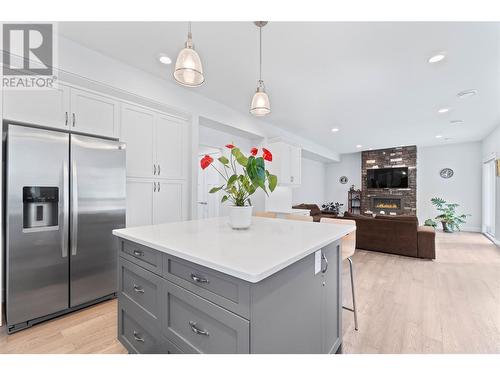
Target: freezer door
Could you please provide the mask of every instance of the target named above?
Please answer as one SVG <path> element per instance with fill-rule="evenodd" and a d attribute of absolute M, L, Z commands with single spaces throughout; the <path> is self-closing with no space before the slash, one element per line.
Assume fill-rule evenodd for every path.
<path fill-rule="evenodd" d="M 78 135 L 71 135 L 70 179 L 71 183 L 70 254 L 70 306 L 74 307 L 79 305 L 116 292 L 117 286 L 117 264 L 116 243 L 111 230 L 125 227 L 126 182 L 125 159 L 125 146 L 119 142 Z"/>
<path fill-rule="evenodd" d="M 7 134 L 6 169 L 6 281 L 7 322 L 9 326 L 24 322 L 66 309 L 69 303 L 68 271 L 69 265 L 68 261 L 69 179 L 69 134 L 13 125 L 9 125 Z"/>

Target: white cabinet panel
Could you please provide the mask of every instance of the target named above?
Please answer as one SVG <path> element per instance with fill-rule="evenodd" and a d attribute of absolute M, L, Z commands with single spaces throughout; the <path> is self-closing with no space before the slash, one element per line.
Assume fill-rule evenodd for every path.
<path fill-rule="evenodd" d="M 119 102 L 112 99 L 89 91 L 71 88 L 71 124 L 72 129 L 80 132 L 110 137 L 117 137 L 117 127 L 119 123 Z"/>
<path fill-rule="evenodd" d="M 155 163 L 154 146 L 155 113 L 147 110 L 141 107 L 123 104 L 121 114 L 121 133 L 120 140 L 126 143 L 127 147 L 126 156 L 127 177 L 154 177 L 154 172 L 153 167 Z"/>
<path fill-rule="evenodd" d="M 69 129 L 70 103 L 70 91 L 69 87 L 59 84 L 57 88 L 49 90 L 4 90 L 3 104 L 4 108 L 3 118 L 10 120 L 56 128 L 65 129 Z"/>
<path fill-rule="evenodd" d="M 186 184 L 182 181 L 160 181 L 156 183 L 157 186 L 154 201 L 154 210 L 155 224 L 180 221 L 187 219 L 186 188 Z"/>
<path fill-rule="evenodd" d="M 301 185 L 301 178 L 302 152 L 301 148 L 294 146 L 290 146 L 290 180 L 291 184 L 297 185 Z"/>
<path fill-rule="evenodd" d="M 295 186 L 301 184 L 301 164 L 302 160 L 301 155 L 302 148 L 282 142 L 276 142 L 268 145 L 269 150 L 273 153 L 273 162 L 266 164 L 266 166 L 270 171 L 270 172 L 278 176 L 278 184 L 283 185 Z"/>
<path fill-rule="evenodd" d="M 156 151 L 156 158 L 159 171 L 158 175 L 160 178 L 181 179 L 185 177 L 185 167 L 187 154 L 186 152 L 187 130 L 187 123 L 164 115 L 158 114 L 156 126 L 156 135 L 155 139 Z"/>
<path fill-rule="evenodd" d="M 154 194 L 153 189 L 153 182 L 148 180 L 132 179 L 127 179 L 126 190 L 127 195 L 126 202 L 126 226 L 129 227 L 144 225 L 149 225 L 153 224 L 153 198 Z"/>

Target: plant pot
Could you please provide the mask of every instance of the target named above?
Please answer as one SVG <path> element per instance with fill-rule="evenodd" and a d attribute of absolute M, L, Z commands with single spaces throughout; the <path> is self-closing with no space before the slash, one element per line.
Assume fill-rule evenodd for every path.
<path fill-rule="evenodd" d="M 252 212 L 253 206 L 229 206 L 229 224 L 232 229 L 245 229 L 249 228 L 252 222 Z"/>
<path fill-rule="evenodd" d="M 444 222 L 442 222 L 443 231 L 447 233 L 452 233 L 454 232 L 450 225 L 448 223 Z"/>

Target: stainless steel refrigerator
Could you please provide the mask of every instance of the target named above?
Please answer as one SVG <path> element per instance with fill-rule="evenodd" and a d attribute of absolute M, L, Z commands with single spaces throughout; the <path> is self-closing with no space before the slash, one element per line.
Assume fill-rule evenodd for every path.
<path fill-rule="evenodd" d="M 37 128 L 8 124 L 6 128 L 5 176 L 6 180 L 5 208 L 6 312 L 9 333 L 28 327 L 35 323 L 91 304 L 112 297 L 116 291 L 117 280 L 116 251 L 112 230 L 125 227 L 126 174 L 125 169 L 125 146 L 116 141 Z"/>

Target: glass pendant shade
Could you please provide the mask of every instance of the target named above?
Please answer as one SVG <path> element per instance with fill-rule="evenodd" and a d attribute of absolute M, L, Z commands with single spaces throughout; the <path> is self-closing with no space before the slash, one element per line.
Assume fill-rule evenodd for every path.
<path fill-rule="evenodd" d="M 251 114 L 258 117 L 268 115 L 271 111 L 269 98 L 266 92 L 262 81 L 259 81 L 259 84 L 255 93 L 252 99 L 250 111 Z"/>
<path fill-rule="evenodd" d="M 180 84 L 185 86 L 194 87 L 202 85 L 205 79 L 203 74 L 203 70 L 200 57 L 193 47 L 191 35 L 189 35 L 185 48 L 180 51 L 176 61 L 174 73 L 174 79 Z"/>

